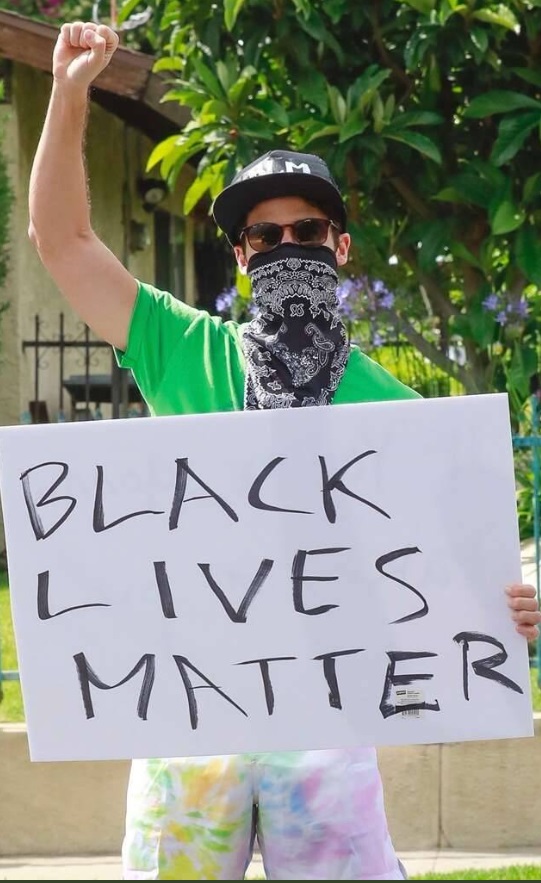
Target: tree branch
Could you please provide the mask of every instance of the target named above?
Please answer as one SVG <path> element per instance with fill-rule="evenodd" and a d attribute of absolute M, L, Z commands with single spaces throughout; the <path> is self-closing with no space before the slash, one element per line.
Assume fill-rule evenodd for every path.
<path fill-rule="evenodd" d="M 436 314 L 442 318 L 448 320 L 453 317 L 457 316 L 460 312 L 440 288 L 433 276 L 423 270 L 419 267 L 414 249 L 410 247 L 405 247 L 400 249 L 398 253 L 408 265 L 414 274 L 419 283 L 424 287 L 427 297 Z"/>
<path fill-rule="evenodd" d="M 436 346 L 428 341 L 405 319 L 401 316 L 396 316 L 399 330 L 416 349 L 432 363 L 462 384 L 468 393 L 472 394 L 481 392 L 472 374 L 465 366 L 461 366 Z"/>
<path fill-rule="evenodd" d="M 373 39 L 379 55 L 380 59 L 384 66 L 390 70 L 395 81 L 404 87 L 406 91 L 402 100 L 413 90 L 413 84 L 410 78 L 394 59 L 384 43 L 377 10 L 377 0 L 372 7 L 372 13 L 368 16 L 372 26 Z"/>
<path fill-rule="evenodd" d="M 411 187 L 406 180 L 399 175 L 393 168 L 389 161 L 382 161 L 382 172 L 386 179 L 400 195 L 406 205 L 418 216 L 425 220 L 432 220 L 436 219 L 437 215 L 427 204 Z"/>

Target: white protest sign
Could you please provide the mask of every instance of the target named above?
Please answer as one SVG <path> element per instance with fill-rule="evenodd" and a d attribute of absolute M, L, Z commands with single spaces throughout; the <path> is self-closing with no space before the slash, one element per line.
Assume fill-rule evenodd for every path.
<path fill-rule="evenodd" d="M 522 580 L 507 396 L 488 395 L 315 408 L 7 428 L 0 431 L 1 484 L 14 621 L 32 760 L 92 759 L 197 755 L 514 737 L 533 734 L 526 641 L 516 633 L 506 602 L 504 586 Z"/>

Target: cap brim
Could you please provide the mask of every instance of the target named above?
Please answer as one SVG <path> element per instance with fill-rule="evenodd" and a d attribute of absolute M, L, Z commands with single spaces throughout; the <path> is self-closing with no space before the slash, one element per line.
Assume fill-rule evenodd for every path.
<path fill-rule="evenodd" d="M 228 186 L 215 199 L 212 210 L 215 221 L 226 235 L 231 245 L 238 244 L 238 234 L 250 210 L 261 201 L 287 196 L 298 196 L 322 206 L 333 215 L 331 220 L 338 221 L 343 231 L 346 227 L 346 213 L 344 204 L 339 193 L 333 184 L 322 177 L 295 172 L 266 175 L 245 180 Z"/>

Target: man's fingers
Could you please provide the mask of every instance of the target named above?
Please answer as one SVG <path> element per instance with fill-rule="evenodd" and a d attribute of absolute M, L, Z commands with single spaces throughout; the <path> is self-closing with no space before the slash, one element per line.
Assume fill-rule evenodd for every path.
<path fill-rule="evenodd" d="M 538 627 L 541 622 L 541 614 L 537 598 L 537 592 L 534 586 L 530 584 L 513 584 L 506 587 L 507 603 L 511 611 L 512 618 L 515 623 L 516 631 L 528 640 L 535 640 L 539 635 L 539 629 Z"/>
<path fill-rule="evenodd" d="M 61 35 L 64 40 L 71 48 L 90 49 L 103 49 L 105 53 L 112 54 L 118 46 L 119 41 L 118 34 L 106 25 L 97 25 L 91 22 L 77 21 L 62 25 L 61 30 Z"/>
<path fill-rule="evenodd" d="M 85 27 L 85 23 L 81 21 L 77 21 L 62 25 L 61 30 L 61 35 L 65 42 L 72 48 L 82 48 L 81 42 L 83 30 Z"/>
<path fill-rule="evenodd" d="M 117 47 L 119 42 L 119 38 L 117 33 L 107 26 L 103 25 L 99 25 L 96 30 L 97 34 L 105 40 L 106 45 L 105 49 L 106 53 L 113 53 Z"/>
<path fill-rule="evenodd" d="M 536 589 L 530 584 L 513 584 L 506 587 L 506 592 L 510 598 L 521 597 L 536 598 Z"/>
<path fill-rule="evenodd" d="M 520 609 L 525 610 L 534 611 L 538 609 L 537 601 L 536 598 L 526 597 L 509 597 L 508 600 L 508 606 L 513 610 L 518 610 Z"/>
<path fill-rule="evenodd" d="M 106 48 L 106 40 L 94 30 L 92 30 L 85 28 L 81 36 L 81 48 L 88 49 L 100 55 L 101 56 L 105 54 Z"/>
<path fill-rule="evenodd" d="M 539 635 L 539 628 L 536 626 L 516 625 L 516 631 L 523 636 L 529 641 L 536 639 Z"/>
<path fill-rule="evenodd" d="M 541 623 L 541 614 L 536 610 L 533 611 L 521 609 L 512 611 L 512 618 L 516 623 L 535 626 Z"/>

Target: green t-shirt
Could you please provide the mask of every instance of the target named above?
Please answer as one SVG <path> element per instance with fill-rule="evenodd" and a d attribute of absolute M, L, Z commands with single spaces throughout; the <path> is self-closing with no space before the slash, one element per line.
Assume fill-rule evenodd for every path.
<path fill-rule="evenodd" d="M 130 324 L 126 351 L 117 353 L 120 367 L 130 368 L 152 415 L 161 416 L 242 410 L 244 397 L 244 358 L 241 334 L 244 326 L 212 316 L 208 312 L 194 308 L 147 284 L 138 283 L 138 292 Z M 346 369 L 333 398 L 333 404 L 341 404 L 416 398 L 418 394 L 360 351 L 357 346 L 352 346 Z"/>

